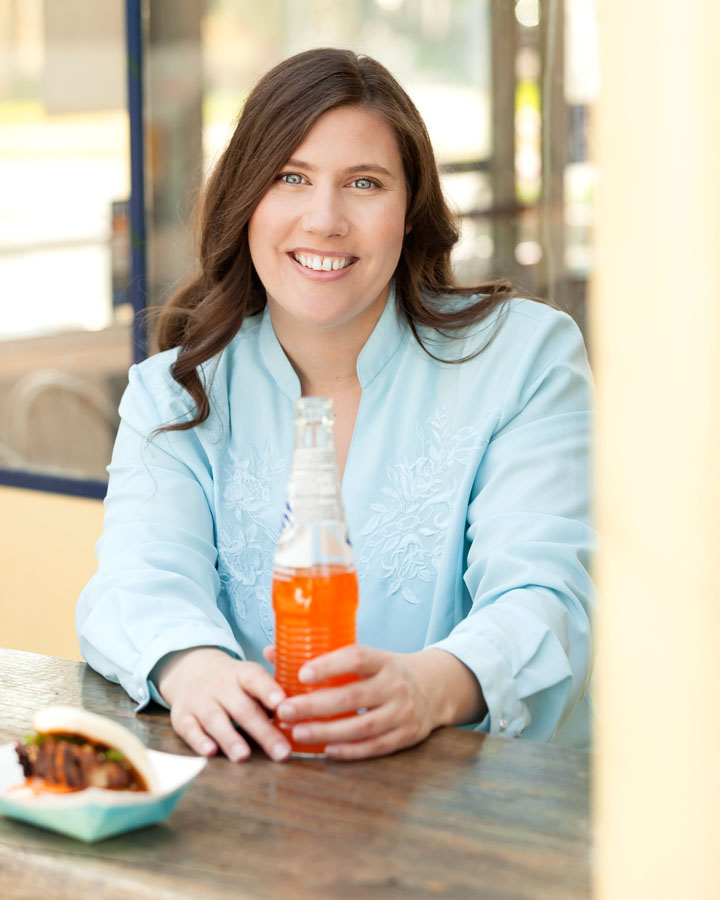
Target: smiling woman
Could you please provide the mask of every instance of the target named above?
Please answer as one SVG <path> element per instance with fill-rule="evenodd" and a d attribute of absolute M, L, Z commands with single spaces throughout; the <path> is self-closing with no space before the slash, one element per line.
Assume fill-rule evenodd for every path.
<path fill-rule="evenodd" d="M 254 267 L 267 292 L 267 301 L 280 343 L 286 347 L 291 330 L 296 342 L 304 337 L 312 343 L 314 329 L 331 327 L 336 334 L 344 333 L 356 344 L 355 357 L 369 336 L 386 304 L 391 279 L 401 254 L 406 225 L 407 196 L 402 160 L 393 131 L 381 116 L 361 107 L 345 106 L 323 114 L 253 212 L 248 226 L 248 241 Z"/>
<path fill-rule="evenodd" d="M 362 115 L 366 124 L 383 125 L 380 151 L 400 154 L 405 197 L 405 236 L 393 276 L 399 306 L 418 339 L 417 324 L 458 330 L 487 316 L 495 306 L 513 295 L 510 285 L 502 279 L 472 288 L 456 288 L 450 264 L 450 252 L 459 239 L 458 225 L 443 196 L 432 146 L 424 123 L 413 102 L 389 72 L 375 60 L 343 50 L 329 49 L 302 52 L 278 65 L 262 78 L 248 97 L 236 129 L 209 182 L 202 211 L 200 273 L 163 308 L 156 335 L 160 349 L 181 348 L 172 376 L 190 393 L 198 409 L 191 420 L 168 425 L 169 430 L 191 428 L 209 415 L 209 405 L 197 368 L 228 344 L 245 317 L 266 308 L 266 288 L 251 257 L 248 235 L 251 218 L 279 178 L 297 180 L 300 187 L 307 179 L 293 168 L 293 161 L 314 164 L 321 160 L 302 160 L 300 149 L 325 115 Z M 397 200 L 400 196 L 400 172 L 353 152 L 344 161 L 349 182 L 351 175 L 373 175 L 362 182 L 375 183 L 381 174 Z M 467 300 L 451 307 L 429 303 L 426 295 L 438 297 L 459 293 Z M 342 131 L 323 127 L 323 137 L 332 144 L 341 139 Z M 383 173 L 362 169 L 368 163 L 386 169 Z M 369 137 L 355 134 L 365 143 Z"/>
<path fill-rule="evenodd" d="M 585 746 L 589 740 L 590 615 L 591 609 L 588 451 L 590 379 L 582 338 L 572 319 L 547 305 L 517 298 L 505 280 L 465 288 L 455 284 L 449 260 L 459 232 L 443 197 L 430 141 L 419 113 L 393 76 L 376 61 L 344 50 L 319 49 L 292 56 L 265 75 L 248 98 L 232 138 L 208 183 L 202 215 L 199 272 L 162 310 L 158 331 L 161 353 L 131 370 L 110 476 L 99 568 L 80 599 L 77 620 L 81 648 L 89 663 L 144 705 L 152 698 L 170 707 L 173 727 L 199 753 L 248 758 L 248 733 L 274 759 L 286 759 L 291 749 L 273 715 L 298 743 L 325 744 L 328 755 L 349 759 L 385 754 L 419 742 L 441 724 L 471 724 L 481 730 Z M 303 672 L 308 684 L 356 674 L 352 683 L 287 698 L 268 670 L 274 655 L 270 584 L 293 443 L 293 406 L 299 395 L 332 398 L 335 412 L 335 449 L 347 518 L 359 565 L 358 643 L 318 657 Z"/>

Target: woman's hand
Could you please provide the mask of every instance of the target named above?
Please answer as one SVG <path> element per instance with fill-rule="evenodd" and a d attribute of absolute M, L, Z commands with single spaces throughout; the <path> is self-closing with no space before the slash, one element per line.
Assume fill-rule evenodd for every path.
<path fill-rule="evenodd" d="M 272 759 L 279 761 L 289 758 L 290 746 L 279 730 L 273 726 L 266 711 L 273 710 L 285 699 L 285 693 L 260 664 L 236 660 L 218 648 L 200 647 L 173 654 L 161 667 L 157 676 L 158 689 L 171 708 L 170 718 L 174 730 L 198 755 L 209 756 L 215 754 L 219 747 L 229 759 L 235 761 L 247 759 L 251 748 L 234 727 L 233 721 L 252 737 Z"/>
<path fill-rule="evenodd" d="M 358 645 L 351 645 L 319 657 L 304 665 L 299 673 L 300 681 L 310 685 L 353 672 L 359 679 L 340 687 L 322 688 L 284 700 L 276 709 L 276 715 L 287 723 L 302 722 L 293 728 L 293 738 L 299 742 L 326 743 L 327 756 L 346 760 L 380 756 L 414 745 L 425 739 L 433 729 L 442 725 L 474 721 L 484 716 L 485 704 L 479 684 L 470 670 L 454 656 L 442 650 L 431 649 L 411 654 L 394 653 Z M 366 711 L 359 715 L 328 721 L 317 720 L 362 709 Z M 265 656 L 272 661 L 275 652 L 271 649 Z"/>

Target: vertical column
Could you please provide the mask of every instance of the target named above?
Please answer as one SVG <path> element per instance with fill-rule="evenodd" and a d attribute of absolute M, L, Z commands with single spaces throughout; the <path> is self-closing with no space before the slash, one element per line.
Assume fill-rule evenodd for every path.
<path fill-rule="evenodd" d="M 492 55 L 491 86 L 492 108 L 492 154 L 490 164 L 490 174 L 494 206 L 512 207 L 516 204 L 515 183 L 515 62 L 517 51 L 517 23 L 514 10 L 515 3 L 505 0 L 491 0 L 491 51 Z M 494 268 L 493 275 L 513 277 L 516 267 L 514 252 L 517 242 L 517 226 L 515 216 L 509 215 L 495 215 L 493 220 Z"/>
<path fill-rule="evenodd" d="M 203 71 L 201 30 L 204 0 L 146 0 L 148 7 L 147 85 L 146 90 L 148 121 L 148 177 L 146 181 L 148 193 L 148 282 L 149 304 L 164 302 L 174 286 L 188 274 L 188 260 L 193 259 L 191 214 L 203 178 L 202 124 Z"/>
<path fill-rule="evenodd" d="M 567 154 L 566 139 L 566 108 L 564 92 L 564 0 L 544 0 L 541 4 L 540 35 L 542 142 L 542 185 L 540 201 L 540 234 L 543 252 L 538 274 L 538 289 L 542 295 L 562 306 L 564 302 L 564 178 Z"/>
<path fill-rule="evenodd" d="M 720 524 L 720 301 L 720 106 L 718 102 L 720 6 L 715 0 L 702 0 L 681 6 L 649 0 L 604 0 L 600 4 L 602 86 L 593 146 L 602 173 L 590 322 L 598 387 L 597 510 L 603 545 L 596 568 L 600 592 L 598 706 L 598 755 L 595 775 L 596 855 L 596 896 L 602 900 L 702 898 L 720 897 Z"/>

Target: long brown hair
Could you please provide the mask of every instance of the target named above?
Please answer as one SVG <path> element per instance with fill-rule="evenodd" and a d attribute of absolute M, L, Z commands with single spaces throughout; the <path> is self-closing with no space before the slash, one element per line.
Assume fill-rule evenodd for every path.
<path fill-rule="evenodd" d="M 191 419 L 165 426 L 162 430 L 185 430 L 203 422 L 210 413 L 209 399 L 199 368 L 228 345 L 246 317 L 264 309 L 267 296 L 251 261 L 247 233 L 249 218 L 289 158 L 324 112 L 343 106 L 358 106 L 380 114 L 394 130 L 404 166 L 408 197 L 407 222 L 410 226 L 394 276 L 397 303 L 422 347 L 429 353 L 418 331 L 418 326 L 453 331 L 480 322 L 513 294 L 510 283 L 503 279 L 471 287 L 456 285 L 449 256 L 459 237 L 457 221 L 444 200 L 430 138 L 417 108 L 389 71 L 374 59 L 341 49 L 327 48 L 304 51 L 284 61 L 263 76 L 248 97 L 232 137 L 207 184 L 200 219 L 200 271 L 164 305 L 158 318 L 156 338 L 160 350 L 179 347 L 179 354 L 171 369 L 174 379 L 188 391 L 196 405 Z M 443 308 L 436 300 L 445 295 L 482 295 L 474 302 Z"/>

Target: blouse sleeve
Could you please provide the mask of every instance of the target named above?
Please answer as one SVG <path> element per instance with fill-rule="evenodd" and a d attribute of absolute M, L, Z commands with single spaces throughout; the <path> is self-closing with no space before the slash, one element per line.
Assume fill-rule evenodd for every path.
<path fill-rule="evenodd" d="M 467 526 L 468 556 L 464 579 L 472 601 L 468 615 L 436 646 L 451 652 L 473 671 L 482 687 L 489 713 L 480 728 L 509 736 L 521 735 L 550 742 L 586 693 L 591 669 L 592 650 L 590 620 L 594 593 L 588 569 L 595 536 L 590 525 L 590 478 L 591 376 L 580 331 L 569 316 L 550 310 L 537 323 L 511 374 L 500 420 L 477 471 L 468 511 Z"/>
<path fill-rule="evenodd" d="M 169 420 L 160 415 L 153 397 L 169 390 L 157 376 L 158 368 L 153 357 L 148 368 L 133 366 L 120 407 L 121 421 L 110 465 L 103 534 L 97 544 L 98 570 L 79 597 L 75 621 L 81 650 L 88 663 L 107 679 L 120 683 L 130 696 L 144 706 L 150 698 L 149 674 L 157 662 L 169 652 L 204 645 L 219 646 L 238 658 L 244 655 L 217 603 L 220 587 L 217 571 L 213 515 L 208 498 L 213 496 L 208 464 L 195 430 L 154 435 L 152 431 Z"/>

